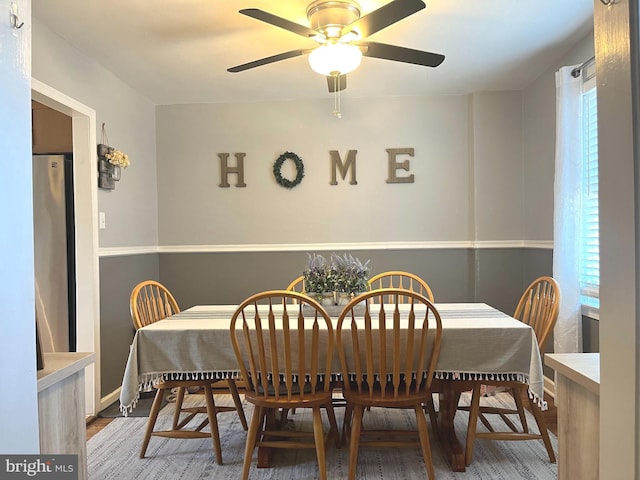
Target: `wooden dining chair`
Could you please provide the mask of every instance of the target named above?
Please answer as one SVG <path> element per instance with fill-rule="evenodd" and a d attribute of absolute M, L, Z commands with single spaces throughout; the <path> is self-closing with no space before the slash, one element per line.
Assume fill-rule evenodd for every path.
<path fill-rule="evenodd" d="M 301 293 L 305 293 L 306 292 L 305 287 L 304 277 L 301 275 L 295 279 L 290 283 L 286 289 L 288 291 L 293 291 Z"/>
<path fill-rule="evenodd" d="M 511 380 L 482 380 L 474 382 L 470 406 L 460 406 L 458 410 L 469 410 L 469 416 L 465 460 L 468 466 L 472 460 L 475 439 L 512 440 L 542 440 L 545 446 L 551 463 L 555 463 L 556 459 L 546 426 L 540 408 L 528 393 L 528 384 Z M 529 285 L 518 302 L 513 317 L 531 326 L 535 333 L 541 354 L 544 345 L 557 320 L 561 298 L 561 292 L 558 284 L 552 277 L 544 276 L 538 278 Z M 493 387 L 511 395 L 515 408 L 505 408 L 480 406 L 483 386 Z M 531 432 L 527 423 L 524 406 L 523 397 L 527 398 L 538 428 L 539 433 Z M 487 418 L 489 414 L 498 415 L 509 429 L 508 431 L 497 431 Z M 522 428 L 518 429 L 509 416 L 517 414 Z M 477 431 L 477 422 L 479 418 L 488 431 Z"/>
<path fill-rule="evenodd" d="M 383 288 L 401 288 L 419 293 L 425 297 L 433 303 L 434 301 L 434 296 L 430 287 L 422 278 L 412 273 L 404 271 L 386 271 L 373 276 L 368 280 L 369 290 L 373 290 Z M 432 424 L 436 427 L 436 423 L 437 413 L 435 409 L 435 404 L 432 400 L 424 405 L 432 420 Z M 401 304 L 408 301 L 408 297 L 400 297 Z M 374 297 L 373 302 L 374 300 L 379 297 Z M 389 299 L 385 299 L 387 302 Z"/>
<path fill-rule="evenodd" d="M 306 295 L 305 281 L 304 283 L 304 276 L 301 275 L 292 281 L 289 285 L 286 290 L 298 292 Z M 346 405 L 343 398 L 338 397 L 334 395 L 333 402 L 332 402 L 334 407 L 345 407 Z M 296 414 L 295 408 L 288 412 L 284 412 L 287 413 Z M 334 393 L 340 390 L 337 386 L 334 389 Z M 294 298 L 293 300 L 294 304 L 296 301 Z"/>
<path fill-rule="evenodd" d="M 287 291 L 291 291 L 298 292 L 304 294 L 306 294 L 306 288 L 304 278 L 302 275 L 295 279 L 290 283 L 286 289 Z M 296 299 L 291 299 L 291 301 L 296 302 Z"/>
<path fill-rule="evenodd" d="M 218 464 L 222 464 L 222 456 L 216 414 L 224 412 L 236 411 L 245 430 L 247 429 L 247 424 L 239 394 L 234 379 L 220 380 L 225 381 L 234 402 L 235 407 L 216 406 L 213 397 L 212 383 L 211 379 L 198 379 L 196 380 L 163 380 L 154 386 L 157 390 L 151 409 L 143 442 L 140 453 L 140 458 L 144 458 L 151 436 L 156 436 L 174 438 L 202 438 L 211 437 Z M 171 292 L 161 283 L 151 280 L 146 280 L 135 286 L 130 297 L 130 309 L 132 320 L 136 330 L 180 312 L 178 304 Z M 153 431 L 166 391 L 170 392 L 177 389 L 176 402 L 171 430 Z M 204 393 L 206 406 L 182 407 L 186 389 L 200 393 Z M 198 413 L 206 413 L 207 417 L 193 430 L 184 429 Z M 208 423 L 210 427 L 210 433 L 202 431 Z M 182 412 L 187 414 L 184 419 L 180 419 Z"/>
<path fill-rule="evenodd" d="M 433 303 L 434 299 L 432 291 L 427 282 L 418 276 L 412 273 L 404 271 L 386 271 L 373 276 L 368 280 L 369 290 L 385 288 L 398 288 L 416 292 L 425 297 Z M 408 297 L 401 297 L 401 303 L 405 303 L 410 300 Z"/>
<path fill-rule="evenodd" d="M 348 480 L 355 480 L 358 452 L 359 446 L 402 447 L 419 444 L 429 479 L 433 480 L 435 476 L 427 424 L 423 404 L 432 398 L 431 386 L 442 339 L 442 326 L 439 313 L 429 299 L 416 292 L 395 288 L 385 288 L 364 293 L 350 301 L 338 319 L 336 338 L 343 379 L 343 394 L 347 402 L 344 433 L 349 442 L 349 463 Z M 363 412 L 368 407 L 407 409 L 414 410 L 418 431 L 396 429 L 384 430 L 367 430 L 363 428 Z M 368 415 L 375 415 L 374 409 Z"/>
<path fill-rule="evenodd" d="M 159 282 L 151 280 L 147 280 L 141 282 L 135 286 L 131 294 L 130 301 L 130 311 L 133 323 L 136 330 L 180 312 L 180 309 L 176 300 L 169 290 Z"/>
<path fill-rule="evenodd" d="M 335 436 L 337 447 L 339 443 L 337 424 L 331 401 L 332 358 L 334 342 L 333 329 L 329 316 L 317 302 L 300 293 L 282 290 L 274 290 L 255 294 L 239 305 L 231 320 L 230 330 L 231 340 L 245 384 L 245 399 L 254 405 L 247 438 L 243 465 L 242 480 L 248 479 L 253 452 L 256 447 L 279 448 L 315 448 L 319 469 L 319 479 L 326 480 L 327 474 L 325 449 L 331 436 Z M 275 420 L 275 412 L 281 409 L 287 411 L 295 408 L 312 408 L 312 432 L 283 430 L 282 423 Z M 321 412 L 325 408 L 331 427 L 325 434 L 323 430 Z"/>

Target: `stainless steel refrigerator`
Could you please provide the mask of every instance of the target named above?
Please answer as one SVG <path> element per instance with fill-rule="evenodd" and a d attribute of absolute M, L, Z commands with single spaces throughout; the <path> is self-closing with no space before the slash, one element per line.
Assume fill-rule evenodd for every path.
<path fill-rule="evenodd" d="M 67 352 L 76 350 L 75 279 L 75 248 L 73 212 L 73 164 L 71 155 L 33 155 L 33 164 L 34 258 L 36 317 L 41 348 L 45 352 Z"/>

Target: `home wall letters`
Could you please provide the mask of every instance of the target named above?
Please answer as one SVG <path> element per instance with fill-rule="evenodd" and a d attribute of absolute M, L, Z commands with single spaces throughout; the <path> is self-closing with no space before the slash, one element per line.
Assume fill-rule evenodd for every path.
<path fill-rule="evenodd" d="M 352 185 L 357 185 L 356 174 L 356 158 L 357 150 L 349 150 L 347 153 L 347 158 L 344 164 L 342 161 L 339 152 L 336 150 L 330 150 L 331 178 L 330 185 L 337 185 L 336 174 L 336 170 L 339 168 L 342 179 L 344 180 L 348 171 L 351 170 L 351 179 L 349 183 Z"/>
<path fill-rule="evenodd" d="M 402 169 L 408 172 L 409 170 L 409 159 L 397 163 L 396 159 L 398 155 L 408 155 L 412 157 L 414 156 L 414 148 L 399 148 L 397 149 L 385 149 L 388 153 L 388 177 L 385 183 L 414 183 L 414 173 L 408 176 L 400 177 L 397 176 L 397 170 Z"/>
<path fill-rule="evenodd" d="M 410 171 L 410 159 L 399 161 L 398 157 L 406 155 L 410 157 L 415 156 L 414 148 L 388 148 L 387 153 L 388 176 L 385 182 L 389 184 L 410 183 L 415 183 L 415 175 L 411 174 L 402 176 L 398 175 L 398 170 Z M 337 174 L 339 172 L 342 180 L 346 180 L 348 172 L 350 172 L 349 185 L 357 185 L 357 163 L 356 158 L 357 154 L 357 150 L 348 150 L 344 162 L 337 150 L 329 150 L 330 168 L 330 185 L 338 185 Z M 233 154 L 236 160 L 236 166 L 229 165 L 229 153 L 218 153 L 220 165 L 220 182 L 218 186 L 222 188 L 230 188 L 229 177 L 230 174 L 237 175 L 235 187 L 246 187 L 244 180 L 244 159 L 247 153 L 237 152 Z"/>
<path fill-rule="evenodd" d="M 228 161 L 229 153 L 220 153 L 218 154 L 220 161 L 220 182 L 219 187 L 226 188 L 230 187 L 228 180 L 228 174 L 236 174 L 237 178 L 236 187 L 246 187 L 246 183 L 244 183 L 244 161 L 245 153 L 235 153 L 234 155 L 236 159 L 236 167 L 229 166 Z"/>

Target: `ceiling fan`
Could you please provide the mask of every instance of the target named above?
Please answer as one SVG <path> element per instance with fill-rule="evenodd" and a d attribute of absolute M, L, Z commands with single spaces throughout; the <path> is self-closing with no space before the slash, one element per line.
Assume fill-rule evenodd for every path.
<path fill-rule="evenodd" d="M 370 42 L 363 39 L 425 8 L 425 3 L 420 0 L 394 0 L 368 14 L 361 16 L 360 6 L 354 1 L 342 0 L 318 0 L 311 3 L 306 11 L 310 26 L 304 26 L 262 10 L 253 8 L 240 10 L 239 13 L 281 28 L 318 42 L 320 46 L 313 49 L 297 49 L 267 57 L 229 68 L 228 71 L 235 73 L 302 55 L 309 54 L 309 61 L 313 70 L 326 76 L 330 93 L 346 89 L 346 74 L 358 67 L 362 56 L 377 58 L 431 67 L 436 67 L 442 63 L 445 57 L 440 54 L 381 43 Z"/>

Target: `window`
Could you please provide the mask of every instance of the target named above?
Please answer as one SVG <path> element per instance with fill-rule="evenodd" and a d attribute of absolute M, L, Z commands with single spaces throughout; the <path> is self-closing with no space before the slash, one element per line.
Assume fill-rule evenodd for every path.
<path fill-rule="evenodd" d="M 597 125 L 597 99 L 595 86 L 585 82 L 583 97 L 583 147 L 582 151 L 583 165 L 581 236 L 580 266 L 579 270 L 582 310 L 584 315 L 594 318 L 599 318 L 598 312 L 599 306 L 599 259 L 599 219 L 598 196 L 598 148 Z"/>

